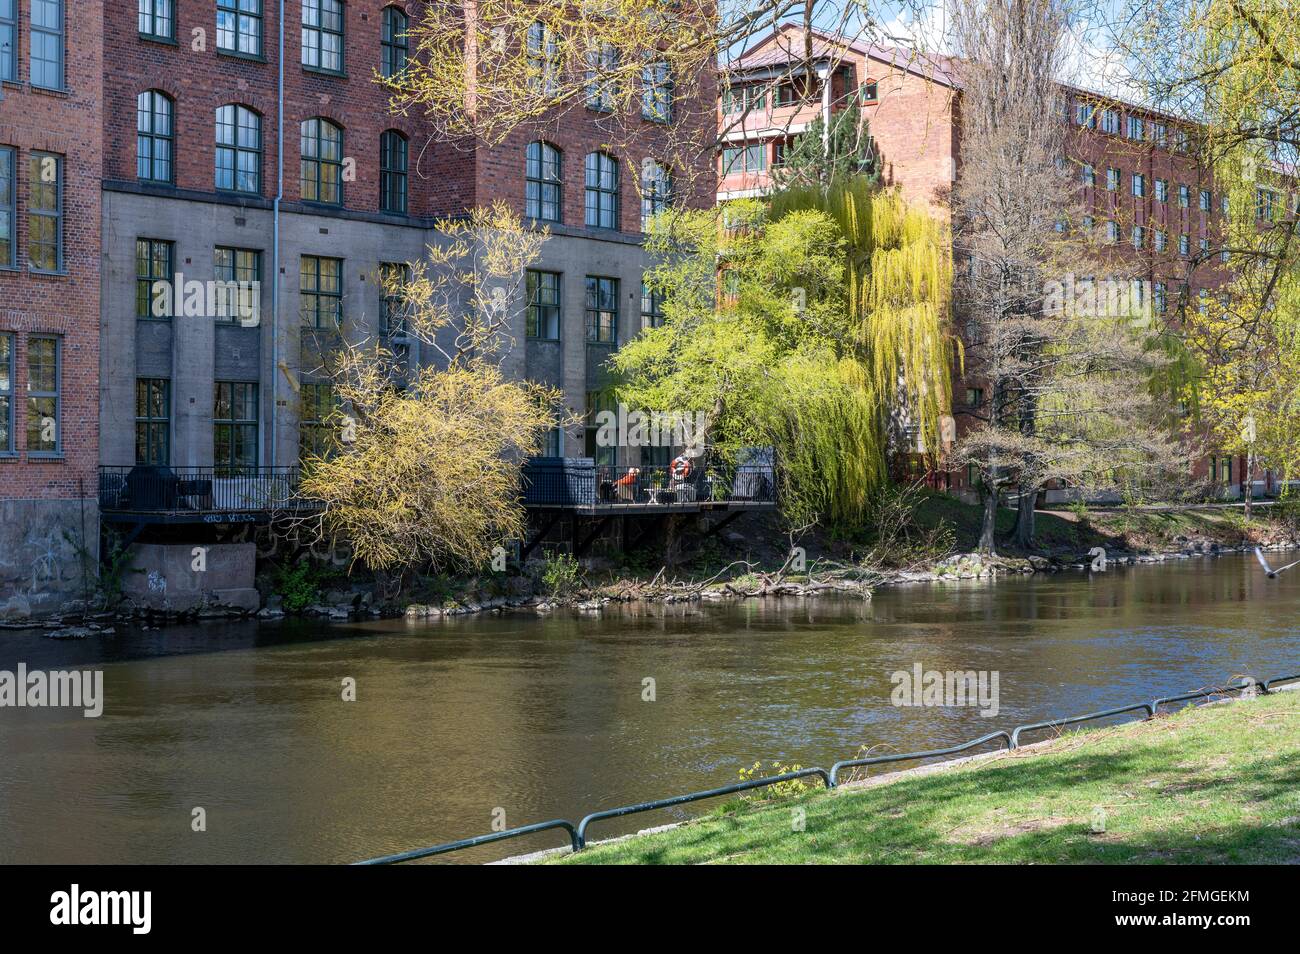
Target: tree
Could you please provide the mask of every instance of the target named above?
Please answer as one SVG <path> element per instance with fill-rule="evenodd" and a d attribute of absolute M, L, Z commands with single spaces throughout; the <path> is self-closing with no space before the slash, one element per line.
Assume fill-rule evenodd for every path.
<path fill-rule="evenodd" d="M 1184 296 L 1179 323 L 1196 372 L 1184 380 L 1184 395 L 1200 426 L 1219 450 L 1246 456 L 1243 491 L 1249 515 L 1256 462 L 1261 460 L 1289 479 L 1300 462 L 1297 380 L 1300 376 L 1300 247 L 1296 210 L 1283 199 L 1292 190 L 1300 140 L 1300 42 L 1293 5 L 1217 0 L 1143 0 L 1137 7 L 1147 26 L 1129 48 L 1154 98 L 1165 108 L 1198 117 L 1191 142 L 1224 205 L 1208 249 L 1189 262 L 1188 277 L 1218 262 L 1230 266 L 1211 295 Z M 1157 30 L 1172 39 L 1156 42 Z"/>
<path fill-rule="evenodd" d="M 1026 548 L 1033 543 L 1035 497 L 1048 481 L 1059 480 L 1083 487 L 1113 482 L 1120 473 L 1138 477 L 1166 467 L 1178 457 L 1176 444 L 1161 432 L 1161 411 L 1148 385 L 1162 355 L 1146 346 L 1141 302 L 1129 294 L 1129 276 L 1091 247 L 1077 204 L 1077 177 L 1067 172 L 1062 114 L 1062 37 L 1068 20 L 1061 0 L 957 0 L 952 6 L 952 34 L 962 62 L 961 137 L 965 147 L 953 195 L 958 315 L 965 328 L 968 383 L 975 398 L 964 411 L 970 425 L 949 457 L 952 466 L 973 466 L 978 473 L 982 510 L 980 550 L 994 552 L 997 511 L 1004 494 L 1019 492 L 1015 542 Z M 1121 292 L 1097 299 L 1098 286 Z M 1084 276 L 1111 275 L 1103 284 Z"/>
<path fill-rule="evenodd" d="M 771 176 L 774 187 L 778 190 L 812 186 L 826 189 L 834 181 L 862 177 L 871 188 L 879 184 L 880 170 L 879 161 L 867 123 L 861 113 L 858 98 L 854 95 L 845 107 L 833 117 L 828 127 L 820 114 L 810 123 L 805 132 L 796 136 L 779 163 L 772 166 Z"/>
<path fill-rule="evenodd" d="M 354 558 L 377 570 L 421 564 L 466 567 L 481 566 L 490 559 L 492 547 L 523 536 L 527 521 L 520 499 L 521 460 L 539 452 L 544 434 L 555 425 L 560 394 L 542 385 L 505 379 L 498 360 L 514 344 L 509 332 L 523 301 L 519 285 L 547 234 L 527 228 L 502 204 L 440 226 L 441 243 L 428 249 L 426 262 L 411 263 L 409 276 L 390 272 L 382 278 L 391 324 L 400 324 L 407 337 L 430 349 L 438 360 L 412 366 L 401 364 L 383 344 L 369 340 L 343 342 L 326 357 L 338 408 L 331 418 L 339 437 L 328 450 L 305 459 L 300 493 L 324 506 L 311 520 L 317 537 L 349 540 Z"/>
<path fill-rule="evenodd" d="M 904 405 L 934 434 L 946 405 L 950 353 L 944 326 L 949 275 L 946 231 L 924 212 L 907 207 L 895 193 L 873 193 L 867 183 L 857 180 L 766 204 L 752 199 L 727 204 L 722 230 L 710 213 L 696 212 L 655 222 L 648 241 L 659 263 L 646 274 L 647 285 L 664 297 L 664 324 L 641 333 L 614 357 L 622 400 L 664 413 L 705 411 L 708 441 L 719 455 L 734 457 L 741 447 L 760 445 L 776 448 L 785 515 L 800 526 L 817 519 L 841 525 L 859 522 L 872 492 L 885 480 L 894 410 Z"/>

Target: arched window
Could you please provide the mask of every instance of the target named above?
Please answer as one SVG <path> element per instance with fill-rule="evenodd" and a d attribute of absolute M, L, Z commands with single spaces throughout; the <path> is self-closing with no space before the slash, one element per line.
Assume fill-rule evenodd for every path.
<path fill-rule="evenodd" d="M 380 148 L 380 207 L 382 211 L 401 214 L 405 214 L 408 208 L 407 195 L 408 143 L 406 138 L 397 130 L 388 130 L 381 135 Z"/>
<path fill-rule="evenodd" d="M 301 154 L 300 179 L 301 199 L 305 201 L 336 205 L 342 204 L 342 176 L 343 136 L 342 129 L 328 120 L 313 117 L 301 124 Z"/>
<path fill-rule="evenodd" d="M 174 108 L 172 100 L 164 93 L 154 90 L 149 90 L 139 94 L 137 100 L 137 176 L 140 180 L 164 183 L 173 182 L 174 158 Z"/>
<path fill-rule="evenodd" d="M 408 19 L 404 12 L 394 7 L 386 7 L 382 12 L 381 43 L 381 63 L 382 75 L 386 77 L 394 77 L 404 69 L 407 61 L 409 46 L 407 37 Z"/>
<path fill-rule="evenodd" d="M 525 215 L 540 221 L 560 223 L 562 219 L 562 154 L 559 149 L 544 141 L 535 141 L 528 145 L 526 153 L 526 178 Z"/>
<path fill-rule="evenodd" d="M 644 233 L 652 217 L 671 206 L 673 199 L 671 172 L 654 160 L 647 157 L 642 164 L 641 175 L 641 226 Z"/>
<path fill-rule="evenodd" d="M 229 104 L 218 108 L 216 115 L 215 185 L 220 190 L 257 194 L 261 193 L 262 144 L 261 117 L 252 110 L 241 105 Z"/>
<path fill-rule="evenodd" d="M 617 159 L 602 152 L 592 152 L 585 157 L 585 224 L 589 227 L 615 229 L 619 228 L 619 172 Z"/>

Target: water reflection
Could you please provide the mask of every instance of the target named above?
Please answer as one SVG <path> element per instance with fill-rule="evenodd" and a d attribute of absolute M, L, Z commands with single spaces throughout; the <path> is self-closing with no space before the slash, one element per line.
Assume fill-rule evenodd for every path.
<path fill-rule="evenodd" d="M 76 712 L 0 708 L 0 860 L 11 862 L 337 862 L 488 831 L 496 808 L 512 826 L 731 781 L 740 766 L 775 759 L 825 765 L 865 744 L 915 748 L 962 741 L 995 728 L 1206 685 L 1243 672 L 1272 676 L 1300 670 L 1300 577 L 1266 580 L 1250 558 L 1234 555 L 1107 572 L 887 589 L 871 600 L 624 607 L 595 616 L 461 618 L 430 625 L 391 621 L 345 627 L 221 625 L 118 634 L 79 642 L 55 642 L 38 633 L 5 633 L 0 640 L 0 668 L 101 665 L 105 670 L 106 715 L 93 721 Z M 929 670 L 999 670 L 1002 712 L 989 721 L 972 709 L 894 708 L 889 703 L 890 673 L 919 663 Z M 477 860 L 563 841 L 552 834 L 454 859 Z M 194 807 L 207 811 L 207 833 L 189 829 Z M 340 698 L 345 676 L 357 680 L 357 702 Z M 645 678 L 656 680 L 657 701 L 641 701 Z M 643 815 L 627 829 L 668 819 Z"/>

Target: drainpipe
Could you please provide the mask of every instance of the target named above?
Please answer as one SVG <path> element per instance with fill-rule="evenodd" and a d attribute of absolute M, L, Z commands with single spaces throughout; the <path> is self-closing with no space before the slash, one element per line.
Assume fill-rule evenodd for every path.
<path fill-rule="evenodd" d="M 273 245 L 271 318 L 272 328 L 271 408 L 270 423 L 271 434 L 270 453 L 270 467 L 275 468 L 278 458 L 278 410 L 279 350 L 278 346 L 280 303 L 280 213 L 283 194 L 284 174 L 283 150 L 284 146 L 284 101 L 285 7 L 284 0 L 279 0 L 278 15 L 278 62 L 277 113 L 277 189 L 273 205 Z"/>
<path fill-rule="evenodd" d="M 825 67 L 821 72 L 823 79 L 822 104 L 823 136 L 823 150 L 829 152 L 829 134 L 831 119 L 831 88 L 833 77 L 829 67 Z"/>

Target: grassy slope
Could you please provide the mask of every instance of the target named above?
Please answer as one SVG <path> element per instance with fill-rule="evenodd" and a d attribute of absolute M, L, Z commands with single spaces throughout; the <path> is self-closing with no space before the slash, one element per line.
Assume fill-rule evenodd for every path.
<path fill-rule="evenodd" d="M 1162 719 L 1066 735 L 1049 746 L 870 787 L 806 794 L 793 800 L 734 804 L 673 830 L 612 843 L 558 859 L 563 863 L 1133 863 L 1300 862 L 1300 692 L 1289 692 L 1245 703 L 1186 710 Z M 1098 806 L 1106 812 L 1105 833 L 1093 833 L 1090 825 Z M 805 831 L 792 831 L 792 808 L 806 811 Z"/>

